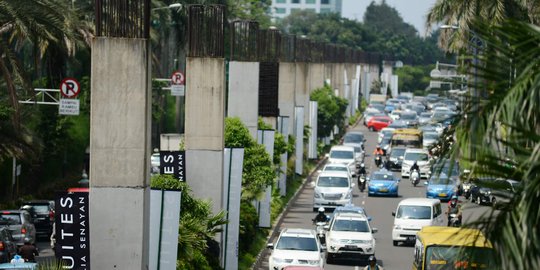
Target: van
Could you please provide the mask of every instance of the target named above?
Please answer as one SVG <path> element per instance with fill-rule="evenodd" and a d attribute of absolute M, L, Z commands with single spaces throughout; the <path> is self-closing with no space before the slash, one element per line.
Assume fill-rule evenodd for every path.
<path fill-rule="evenodd" d="M 394 217 L 394 225 L 392 231 L 392 235 L 393 245 L 396 246 L 401 242 L 406 243 L 414 243 L 416 240 L 416 235 L 423 227 L 432 225 L 441 226 L 445 225 L 441 204 L 440 200 L 436 199 L 420 198 L 409 198 L 401 201 L 398 205 L 395 212 L 391 212 Z"/>
<path fill-rule="evenodd" d="M 357 165 L 359 165 L 359 158 L 356 153 L 354 147 L 348 146 L 338 145 L 340 146 L 333 146 L 330 151 L 328 155 L 328 163 L 334 164 L 337 163 L 346 165 L 349 169 L 353 177 L 356 177 Z"/>

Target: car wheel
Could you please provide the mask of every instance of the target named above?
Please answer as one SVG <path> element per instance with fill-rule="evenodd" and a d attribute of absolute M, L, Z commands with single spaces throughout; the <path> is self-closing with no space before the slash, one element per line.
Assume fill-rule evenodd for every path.
<path fill-rule="evenodd" d="M 398 246 L 399 242 L 400 241 L 395 241 L 394 239 L 393 244 L 393 246 Z"/>
<path fill-rule="evenodd" d="M 333 264 L 334 262 L 334 260 L 330 254 L 327 254 L 326 260 L 326 264 Z"/>
<path fill-rule="evenodd" d="M 477 204 L 480 205 L 481 205 L 481 200 L 480 196 L 477 196 L 476 201 Z"/>

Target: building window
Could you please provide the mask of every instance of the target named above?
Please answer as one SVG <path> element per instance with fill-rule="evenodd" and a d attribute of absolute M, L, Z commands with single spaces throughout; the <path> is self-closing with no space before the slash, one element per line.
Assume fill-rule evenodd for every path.
<path fill-rule="evenodd" d="M 321 14 L 328 13 L 332 12 L 332 9 L 328 8 L 321 8 L 320 11 Z"/>
<path fill-rule="evenodd" d="M 298 8 L 291 8 L 291 14 L 295 12 L 298 12 L 302 9 Z"/>
<path fill-rule="evenodd" d="M 330 0 L 321 0 L 321 4 L 326 5 L 330 4 Z"/>
<path fill-rule="evenodd" d="M 316 2 L 316 0 L 306 0 L 306 4 L 315 4 Z"/>
<path fill-rule="evenodd" d="M 291 3 L 295 4 L 299 4 L 300 2 L 300 0 L 291 0 Z"/>
<path fill-rule="evenodd" d="M 286 3 L 286 0 L 276 0 L 276 3 Z"/>
<path fill-rule="evenodd" d="M 285 14 L 286 12 L 286 8 L 275 8 L 275 13 L 278 14 Z"/>

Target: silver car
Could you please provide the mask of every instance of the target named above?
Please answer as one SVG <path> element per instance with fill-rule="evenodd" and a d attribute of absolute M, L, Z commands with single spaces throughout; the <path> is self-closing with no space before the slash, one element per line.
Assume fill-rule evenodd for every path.
<path fill-rule="evenodd" d="M 29 242 L 34 245 L 36 238 L 36 230 L 31 218 L 30 213 L 24 210 L 0 210 L 0 227 L 7 227 L 11 232 L 13 238 L 17 246 L 22 246 L 25 242 Z"/>

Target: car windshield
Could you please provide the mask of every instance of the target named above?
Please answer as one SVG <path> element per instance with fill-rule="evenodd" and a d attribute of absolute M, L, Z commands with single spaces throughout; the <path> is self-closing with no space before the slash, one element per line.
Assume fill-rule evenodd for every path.
<path fill-rule="evenodd" d="M 391 153 L 391 157 L 396 157 L 403 156 L 405 151 L 407 150 L 405 149 L 399 148 L 396 148 L 392 149 Z"/>
<path fill-rule="evenodd" d="M 375 121 L 387 123 L 391 121 L 390 119 L 384 118 L 374 118 Z"/>
<path fill-rule="evenodd" d="M 276 249 L 285 250 L 293 250 L 314 251 L 318 251 L 317 243 L 315 239 L 315 238 L 300 237 L 286 236 L 282 236 L 278 242 L 276 246 Z"/>
<path fill-rule="evenodd" d="M 383 145 L 390 144 L 391 138 L 392 137 L 383 137 L 382 142 L 381 140 L 381 145 Z"/>
<path fill-rule="evenodd" d="M 380 111 L 384 111 L 385 105 L 381 104 L 373 104 L 370 106 Z"/>
<path fill-rule="evenodd" d="M 348 178 L 340 177 L 334 177 L 322 176 L 324 177 L 319 177 L 317 185 L 319 187 L 348 187 L 349 183 Z"/>
<path fill-rule="evenodd" d="M 422 113 L 421 112 L 420 117 L 426 118 L 430 118 L 431 117 L 431 113 L 427 112 L 428 113 Z"/>
<path fill-rule="evenodd" d="M 359 207 L 339 207 L 334 210 L 333 214 L 342 213 L 355 213 L 367 215 L 364 209 Z"/>
<path fill-rule="evenodd" d="M 427 154 L 422 152 L 406 152 L 404 156 L 405 161 L 406 160 L 417 161 L 428 161 L 429 158 Z"/>
<path fill-rule="evenodd" d="M 434 177 L 430 180 L 429 184 L 432 185 L 455 185 L 455 183 L 452 179 L 439 177 Z"/>
<path fill-rule="evenodd" d="M 48 204 L 46 205 L 32 205 L 32 207 L 36 213 L 44 214 L 44 213 L 48 214 L 49 212 L 49 206 Z"/>
<path fill-rule="evenodd" d="M 337 150 L 333 150 L 330 154 L 330 158 L 339 159 L 353 159 L 354 157 L 354 153 L 353 151 Z"/>
<path fill-rule="evenodd" d="M 6 225 L 21 224 L 21 221 L 20 214 L 16 213 L 4 213 L 0 212 L 0 225 Z"/>
<path fill-rule="evenodd" d="M 387 134 L 388 134 L 392 135 L 394 132 L 394 130 L 389 129 L 381 131 L 383 135 L 383 137 L 387 136 Z"/>
<path fill-rule="evenodd" d="M 334 231 L 342 231 L 361 232 L 369 232 L 369 227 L 367 221 L 363 220 L 341 219 L 337 219 L 334 223 L 332 229 Z"/>
<path fill-rule="evenodd" d="M 346 134 L 344 138 L 344 143 L 362 143 L 364 139 L 364 138 L 363 134 L 355 133 L 348 133 L 350 134 Z"/>
<path fill-rule="evenodd" d="M 437 140 L 439 136 L 438 133 L 424 133 L 423 135 L 424 139 L 435 140 Z"/>
<path fill-rule="evenodd" d="M 373 173 L 372 177 L 371 178 L 372 181 L 394 181 L 394 180 L 393 176 L 388 174 L 382 173 Z"/>
<path fill-rule="evenodd" d="M 339 166 L 333 166 L 329 165 L 324 168 L 324 171 L 342 171 L 346 172 L 348 171 L 347 167 Z"/>
<path fill-rule="evenodd" d="M 407 219 L 431 219 L 431 207 L 429 206 L 423 206 L 405 205 L 401 205 L 398 209 L 397 213 L 396 214 L 396 218 Z"/>
<path fill-rule="evenodd" d="M 402 114 L 400 120 L 415 120 L 416 118 L 416 114 L 412 114 L 406 113 L 408 114 Z"/>

